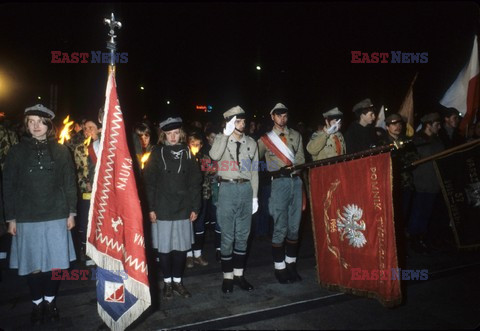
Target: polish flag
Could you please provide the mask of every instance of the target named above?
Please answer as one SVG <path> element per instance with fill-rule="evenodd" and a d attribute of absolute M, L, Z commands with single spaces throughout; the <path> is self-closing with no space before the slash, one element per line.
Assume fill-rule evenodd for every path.
<path fill-rule="evenodd" d="M 440 104 L 448 108 L 452 107 L 458 110 L 463 116 L 463 118 L 460 124 L 460 130 L 463 134 L 469 126 L 473 124 L 475 116 L 479 107 L 479 68 L 478 47 L 477 36 L 475 36 L 471 55 L 469 61 L 459 74 L 457 78 L 447 91 L 440 101 Z"/>

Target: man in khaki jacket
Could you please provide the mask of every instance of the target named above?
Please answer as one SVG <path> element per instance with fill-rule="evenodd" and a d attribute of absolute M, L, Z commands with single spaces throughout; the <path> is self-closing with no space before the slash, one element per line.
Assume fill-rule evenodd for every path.
<path fill-rule="evenodd" d="M 233 292 L 233 285 L 237 285 L 242 289 L 248 291 L 253 290 L 253 286 L 246 280 L 243 274 L 246 258 L 247 242 L 251 225 L 251 215 L 257 211 L 258 207 L 257 193 L 258 189 L 258 171 L 251 166 L 258 163 L 258 148 L 254 139 L 245 135 L 245 112 L 239 105 L 226 111 L 223 115 L 227 123 L 223 133 L 217 135 L 209 153 L 211 158 L 218 163 L 218 182 L 220 182 L 217 210 L 217 218 L 221 231 L 221 262 L 223 274 L 222 292 L 227 293 Z"/>
<path fill-rule="evenodd" d="M 282 284 L 294 282 L 301 279 L 296 270 L 296 261 L 298 245 L 298 234 L 302 210 L 302 181 L 298 171 L 290 173 L 272 173 L 271 196 L 269 202 L 269 210 L 274 220 L 274 227 L 272 239 L 272 252 L 276 278 Z M 287 127 L 288 117 L 288 108 L 284 105 L 278 102 L 270 112 L 274 125 L 273 130 L 267 133 L 258 140 L 260 159 L 264 156 L 267 166 L 267 171 L 272 172 L 286 166 L 299 165 L 305 163 L 302 138 L 299 132 Z"/>
<path fill-rule="evenodd" d="M 323 129 L 314 133 L 311 138 L 306 147 L 307 150 L 312 156 L 313 161 L 315 161 L 337 156 L 345 154 L 346 151 L 344 138 L 340 130 L 343 113 L 336 107 L 322 114 L 326 124 Z"/>

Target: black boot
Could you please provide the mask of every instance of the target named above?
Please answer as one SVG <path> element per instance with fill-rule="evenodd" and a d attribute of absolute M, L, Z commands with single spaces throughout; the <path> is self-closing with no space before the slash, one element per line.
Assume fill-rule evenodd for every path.
<path fill-rule="evenodd" d="M 284 284 L 292 283 L 290 276 L 290 275 L 287 270 L 287 269 L 283 268 L 285 269 L 275 269 L 275 276 L 277 279 L 279 283 Z"/>
<path fill-rule="evenodd" d="M 56 306 L 56 300 L 54 299 L 53 301 L 49 303 L 49 302 L 45 300 L 44 302 L 45 308 L 45 318 L 47 321 L 51 321 L 55 322 L 59 320 L 59 314 L 58 310 Z"/>
<path fill-rule="evenodd" d="M 251 291 L 253 290 L 253 286 L 247 281 L 243 275 L 241 276 L 234 276 L 233 283 L 238 286 L 243 290 L 247 291 Z"/>
<path fill-rule="evenodd" d="M 222 284 L 222 291 L 225 293 L 232 293 L 233 291 L 233 279 L 225 279 L 224 277 Z"/>
<path fill-rule="evenodd" d="M 43 323 L 44 315 L 44 309 L 43 300 L 41 303 L 37 305 L 38 304 L 33 303 L 33 308 L 31 314 L 31 321 L 32 325 L 37 325 L 37 326 Z"/>
<path fill-rule="evenodd" d="M 293 282 L 302 280 L 301 276 L 298 273 L 296 267 L 296 263 L 294 262 L 292 263 L 286 263 L 286 268 L 289 274 L 290 278 L 291 281 Z"/>

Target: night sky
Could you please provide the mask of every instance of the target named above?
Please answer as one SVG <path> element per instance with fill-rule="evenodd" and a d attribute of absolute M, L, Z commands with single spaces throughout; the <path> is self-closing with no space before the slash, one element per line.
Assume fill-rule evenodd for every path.
<path fill-rule="evenodd" d="M 76 118 L 93 117 L 104 102 L 107 74 L 107 64 L 51 64 L 51 51 L 76 52 L 105 51 L 108 29 L 102 20 L 113 12 L 124 26 L 117 32 L 118 52 L 128 52 L 128 63 L 117 64 L 117 80 L 120 102 L 126 118 L 134 122 L 146 114 L 151 120 L 157 120 L 169 114 L 178 113 L 188 119 L 200 118 L 204 120 L 206 115 L 194 110 L 196 105 L 212 105 L 211 119 L 220 119 L 223 112 L 232 106 L 241 105 L 249 115 L 265 116 L 277 101 L 286 104 L 294 121 L 312 123 L 325 111 L 336 106 L 351 118 L 352 105 L 368 96 L 378 108 L 384 103 L 392 113 L 397 111 L 415 74 L 419 73 L 414 89 L 416 114 L 440 110 L 439 100 L 468 60 L 479 20 L 479 9 L 474 2 L 317 2 L 295 3 L 282 2 L 248 3 L 181 3 L 115 4 L 88 3 L 10 4 L 0 6 L 0 79 L 7 79 L 8 89 L 0 91 L 0 109 L 13 119 L 20 117 L 26 107 L 38 103 L 51 104 L 50 91 L 52 85 L 58 86 L 57 114 L 60 121 L 69 113 Z M 351 64 L 351 51 L 376 52 L 428 52 L 428 63 L 404 64 Z"/>

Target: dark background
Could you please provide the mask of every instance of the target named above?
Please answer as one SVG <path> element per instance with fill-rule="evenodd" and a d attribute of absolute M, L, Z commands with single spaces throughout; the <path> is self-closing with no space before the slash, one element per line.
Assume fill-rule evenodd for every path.
<path fill-rule="evenodd" d="M 324 111 L 337 106 L 351 119 L 353 105 L 368 96 L 378 108 L 385 104 L 392 113 L 397 111 L 415 74 L 419 73 L 414 90 L 416 116 L 426 112 L 441 110 L 438 102 L 469 58 L 479 19 L 479 7 L 473 2 L 334 2 L 196 3 L 81 3 L 5 4 L 0 6 L 0 74 L 8 79 L 9 92 L 0 94 L 0 111 L 4 111 L 10 119 L 20 118 L 24 108 L 40 102 L 51 106 L 51 85 L 58 86 L 57 114 L 59 123 L 68 113 L 78 120 L 84 117 L 94 117 L 104 102 L 107 74 L 107 64 L 51 64 L 51 51 L 78 52 L 105 51 L 108 29 L 102 20 L 113 12 L 124 26 L 117 31 L 118 52 L 128 52 L 128 63 L 117 65 L 118 92 L 123 111 L 128 121 L 135 121 L 146 115 L 154 121 L 176 112 L 188 119 L 219 119 L 225 110 L 238 104 L 250 115 L 265 116 L 277 101 L 286 104 L 294 121 L 304 121 L 310 124 Z M 428 52 L 428 64 L 351 64 L 351 51 L 378 52 Z M 195 105 L 212 105 L 213 111 L 208 114 L 195 111 Z M 255 69 L 256 64 L 262 66 L 261 72 Z"/>

